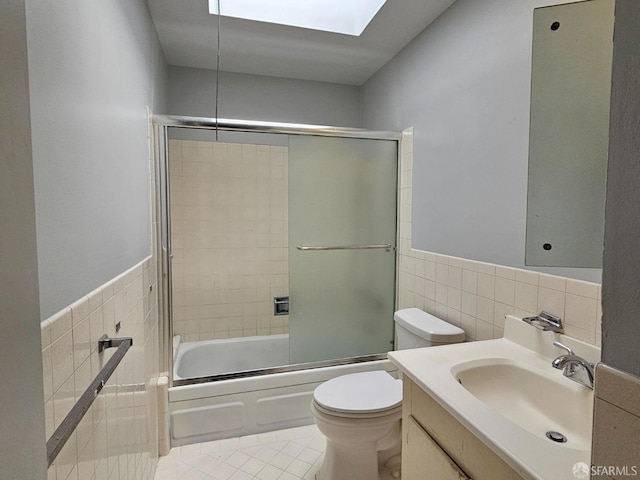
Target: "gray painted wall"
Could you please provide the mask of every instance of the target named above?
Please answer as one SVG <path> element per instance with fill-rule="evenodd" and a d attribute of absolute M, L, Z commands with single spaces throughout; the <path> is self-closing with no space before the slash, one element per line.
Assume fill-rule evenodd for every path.
<path fill-rule="evenodd" d="M 45 427 L 43 399 L 42 362 L 38 299 L 38 281 L 36 245 L 36 231 L 29 107 L 28 72 L 24 0 L 6 0 L 0 3 L 0 109 L 0 326 L 3 332 L 3 344 L 0 350 L 0 376 L 2 383 L 0 398 L 0 422 L 2 433 L 0 437 L 0 477 L 7 480 L 40 480 L 46 478 Z"/>
<path fill-rule="evenodd" d="M 459 0 L 363 86 L 363 127 L 374 129 L 399 130 L 414 126 L 413 240 L 415 248 L 472 259 L 524 268 L 532 33 L 533 8 L 568 2 L 555 0 L 526 0 L 514 2 L 507 0 Z M 599 282 L 601 269 L 525 268 Z"/>
<path fill-rule="evenodd" d="M 44 319 L 132 266 L 150 254 L 150 232 L 149 175 L 146 106 L 162 112 L 165 84 L 166 68 L 145 0 L 110 0 L 50 2 L 39 0 L 27 0 L 27 19 L 38 251 L 41 315 Z"/>
<path fill-rule="evenodd" d="M 358 87 L 320 82 L 221 72 L 220 76 L 218 114 L 220 118 L 246 119 L 279 122 L 302 123 L 354 127 L 360 127 L 360 91 Z M 211 117 L 215 117 L 215 97 L 216 71 L 178 67 L 170 67 L 167 107 L 167 114 Z"/>
<path fill-rule="evenodd" d="M 640 217 L 638 213 L 640 206 L 640 109 L 640 57 L 638 53 L 640 42 L 640 3 L 636 0 L 616 0 L 615 40 L 614 46 L 609 156 L 605 226 L 605 244 L 603 274 L 603 325 L 602 358 L 605 363 L 618 369 L 640 376 L 640 250 L 637 243 L 640 238 Z"/>

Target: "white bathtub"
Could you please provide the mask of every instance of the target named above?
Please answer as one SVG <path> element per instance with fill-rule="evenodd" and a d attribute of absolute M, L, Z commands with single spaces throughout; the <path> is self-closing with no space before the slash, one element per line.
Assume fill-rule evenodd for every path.
<path fill-rule="evenodd" d="M 168 397 L 169 424 L 171 446 L 177 446 L 299 426 L 313 423 L 310 407 L 313 391 L 319 384 L 336 376 L 364 371 L 385 370 L 395 375 L 396 367 L 387 360 L 374 361 L 286 372 L 178 386 L 169 388 Z M 208 360 L 203 352 L 218 347 L 222 349 L 235 348 L 230 341 L 205 342 L 201 349 L 193 341 L 178 346 L 174 341 L 174 348 L 177 352 L 174 372 L 189 375 L 207 370 L 206 366 L 210 365 L 217 369 L 216 362 L 221 360 Z M 288 357 L 288 343 L 282 349 Z M 288 363 L 275 360 L 274 366 Z M 246 339 L 237 339 L 236 343 L 242 345 Z M 209 372 L 196 374 L 200 376 L 216 374 Z M 190 358 L 195 365 L 188 365 Z M 243 368 L 259 368 L 267 365 Z M 272 340 L 282 342 L 281 338 Z M 267 353 L 271 348 L 265 346 Z M 193 355 L 187 354 L 193 350 Z"/>
<path fill-rule="evenodd" d="M 289 334 L 280 334 L 278 335 L 258 336 L 195 342 L 180 343 L 180 336 L 174 337 L 174 380 L 198 377 L 203 377 L 226 373 L 237 372 L 285 365 L 289 365 Z"/>

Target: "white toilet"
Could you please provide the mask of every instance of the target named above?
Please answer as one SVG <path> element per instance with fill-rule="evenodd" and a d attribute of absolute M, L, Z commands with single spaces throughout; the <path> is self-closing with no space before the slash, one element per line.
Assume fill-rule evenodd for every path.
<path fill-rule="evenodd" d="M 396 478 L 399 473 L 399 455 L 401 447 L 402 381 L 395 379 L 385 371 L 372 371 L 341 376 L 327 381 L 315 389 L 311 408 L 317 427 L 327 438 L 324 462 L 316 476 L 316 480 L 382 480 L 381 472 Z M 463 330 L 416 308 L 398 310 L 393 316 L 396 324 L 397 350 L 464 342 L 465 334 Z"/>

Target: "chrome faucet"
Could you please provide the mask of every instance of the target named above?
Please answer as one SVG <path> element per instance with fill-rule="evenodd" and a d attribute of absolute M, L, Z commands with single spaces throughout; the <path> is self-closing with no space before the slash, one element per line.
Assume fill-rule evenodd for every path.
<path fill-rule="evenodd" d="M 562 369 L 564 376 L 593 390 L 595 381 L 594 365 L 581 357 L 577 356 L 570 348 L 560 342 L 556 341 L 554 345 L 565 350 L 566 354 L 561 355 L 552 361 L 552 366 L 557 369 Z"/>

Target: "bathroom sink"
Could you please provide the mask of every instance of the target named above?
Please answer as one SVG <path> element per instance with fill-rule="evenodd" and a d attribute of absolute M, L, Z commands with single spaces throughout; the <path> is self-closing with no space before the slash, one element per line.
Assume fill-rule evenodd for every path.
<path fill-rule="evenodd" d="M 575 480 L 572 469 L 578 462 L 589 463 L 591 456 L 592 413 L 594 401 L 593 391 L 563 376 L 563 371 L 553 368 L 552 361 L 563 353 L 554 343 L 562 342 L 590 363 L 598 363 L 601 351 L 596 347 L 559 333 L 539 330 L 515 317 L 506 316 L 503 338 L 432 347 L 388 352 L 391 361 L 420 388 L 526 480 Z"/>
<path fill-rule="evenodd" d="M 487 406 L 507 419 L 539 437 L 548 439 L 566 447 L 581 450 L 590 449 L 593 405 L 593 391 L 568 381 L 549 368 L 549 375 L 540 373 L 526 366 L 505 358 L 487 358 L 455 365 L 452 369 L 452 373 L 456 379 L 464 388 Z M 563 436 L 552 434 L 547 437 L 547 432 L 557 432 Z"/>

